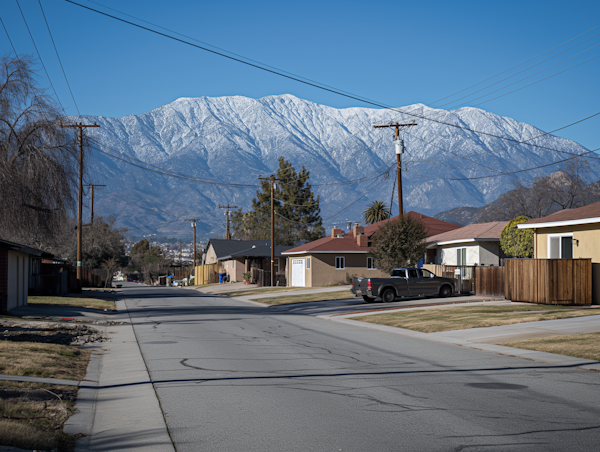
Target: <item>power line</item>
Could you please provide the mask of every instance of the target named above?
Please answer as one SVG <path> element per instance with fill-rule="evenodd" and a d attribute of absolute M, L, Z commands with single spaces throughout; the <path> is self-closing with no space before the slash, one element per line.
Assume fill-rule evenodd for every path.
<path fill-rule="evenodd" d="M 505 86 L 480 96 L 448 107 L 449 109 L 458 107 L 459 105 L 463 105 L 488 96 L 492 94 L 505 89 L 509 87 L 543 72 L 586 52 L 596 47 L 600 46 L 600 44 L 597 44 L 583 51 L 571 56 L 552 65 L 528 76 L 520 79 Z M 598 56 L 592 58 L 571 67 L 547 77 L 541 79 L 515 90 L 505 93 L 501 96 L 498 96 L 486 101 L 487 102 L 512 93 L 543 81 L 579 66 L 592 60 L 598 57 Z M 479 105 L 486 102 L 482 102 L 474 105 Z M 475 93 L 470 93 L 467 97 Z"/>
<path fill-rule="evenodd" d="M 545 62 L 555 58 L 562 54 L 567 52 L 599 36 L 600 36 L 600 33 L 584 41 L 561 52 L 524 69 L 516 73 L 504 78 L 500 80 L 452 101 L 450 101 L 435 108 L 441 108 L 447 105 L 456 103 L 458 101 L 489 88 L 509 79 L 514 77 L 535 67 Z M 594 46 L 584 51 L 570 57 L 546 68 L 529 76 L 530 77 L 544 71 L 549 69 L 565 61 L 589 50 L 597 46 Z M 456 107 L 448 107 L 448 109 L 454 108 Z M 521 79 L 521 81 L 525 79 Z"/>
<path fill-rule="evenodd" d="M 451 180 L 455 181 L 472 180 L 504 176 L 519 173 L 531 171 L 542 168 L 554 165 L 579 157 L 581 157 L 587 154 L 595 152 L 600 150 L 600 148 L 595 149 L 587 151 L 583 153 L 574 155 L 565 159 L 550 163 L 526 169 L 518 170 L 495 175 L 482 176 L 465 178 L 433 178 L 415 172 L 409 171 L 421 177 L 431 180 Z"/>
<path fill-rule="evenodd" d="M 0 15 L 0 22 L 1 22 L 6 34 L 9 41 L 14 52 L 18 59 L 18 54 L 16 51 L 9 34 L 5 25 Z"/>
<path fill-rule="evenodd" d="M 39 5 L 51 39 L 53 45 L 60 65 L 66 82 L 77 111 L 80 117 L 80 112 L 78 106 L 76 102 L 70 85 L 68 80 L 61 60 L 58 52 L 47 20 L 40 0 L 38 0 Z"/>
<path fill-rule="evenodd" d="M 479 82 L 461 90 L 432 102 L 431 102 L 426 105 L 432 105 L 437 103 L 442 100 L 446 99 L 474 87 L 479 85 L 498 76 L 510 71 L 522 65 L 554 50 L 594 30 L 600 27 L 600 24 L 588 30 L 548 50 L 543 52 L 516 65 L 510 68 L 496 74 Z"/>
<path fill-rule="evenodd" d="M 63 110 L 65 110 L 56 91 L 44 64 L 43 60 L 30 30 L 23 12 L 21 8 L 18 0 L 16 0 L 19 9 L 29 34 L 32 41 L 37 54 L 39 58 L 45 73 L 57 99 Z"/>
<path fill-rule="evenodd" d="M 272 69 L 231 56 L 224 53 L 213 50 L 147 27 L 135 23 L 101 11 L 78 3 L 71 0 L 64 1 L 105 16 L 133 26 L 179 42 L 223 57 L 255 68 L 267 72 L 319 89 L 362 102 L 382 108 L 394 111 L 414 117 L 460 129 L 469 131 L 480 134 L 510 141 L 517 141 L 513 139 L 475 130 L 458 124 L 454 124 L 441 121 L 434 118 L 430 118 L 401 110 L 397 108 L 351 94 L 349 94 L 337 89 L 328 87 L 317 82 L 312 82 L 304 80 L 297 76 L 289 75 L 281 71 Z M 537 146 L 534 144 L 528 143 L 529 146 Z"/>

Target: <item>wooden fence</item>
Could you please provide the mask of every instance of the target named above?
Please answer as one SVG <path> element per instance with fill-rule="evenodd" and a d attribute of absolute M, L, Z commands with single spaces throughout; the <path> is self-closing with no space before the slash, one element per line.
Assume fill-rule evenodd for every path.
<path fill-rule="evenodd" d="M 504 283 L 505 267 L 498 266 L 490 267 L 479 266 L 474 268 L 475 294 L 477 295 L 503 297 L 504 295 Z"/>
<path fill-rule="evenodd" d="M 218 271 L 218 264 L 217 263 L 213 264 L 209 264 L 196 266 L 195 271 L 194 285 L 199 285 L 217 283 L 219 282 Z"/>
<path fill-rule="evenodd" d="M 513 301 L 528 302 L 541 304 L 582 305 L 592 304 L 592 266 L 591 259 L 505 259 L 506 268 L 505 281 L 505 297 Z"/>
<path fill-rule="evenodd" d="M 485 296 L 491 296 L 500 297 L 504 296 L 504 267 L 478 266 L 457 266 L 430 264 L 424 264 L 423 268 L 429 270 L 437 276 L 456 279 L 458 280 L 457 288 L 460 293 L 468 293 Z"/>

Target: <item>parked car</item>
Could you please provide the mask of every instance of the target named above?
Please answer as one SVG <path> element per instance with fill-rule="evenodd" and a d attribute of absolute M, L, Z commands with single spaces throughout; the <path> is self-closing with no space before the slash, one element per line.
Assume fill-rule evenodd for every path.
<path fill-rule="evenodd" d="M 391 273 L 390 278 L 365 278 L 363 277 L 353 278 L 351 292 L 357 296 L 362 296 L 365 302 L 372 303 L 378 298 L 383 302 L 392 302 L 397 298 L 404 297 L 427 296 L 434 296 L 447 297 L 456 292 L 456 280 L 451 278 L 439 277 L 425 269 L 415 268 L 395 268 Z"/>

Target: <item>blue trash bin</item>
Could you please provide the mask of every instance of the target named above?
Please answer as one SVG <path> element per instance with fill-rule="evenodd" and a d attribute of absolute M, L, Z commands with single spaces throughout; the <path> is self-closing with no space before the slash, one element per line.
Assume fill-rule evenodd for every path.
<path fill-rule="evenodd" d="M 224 280 L 227 275 L 227 273 L 219 273 L 219 283 L 222 284 L 224 283 Z"/>

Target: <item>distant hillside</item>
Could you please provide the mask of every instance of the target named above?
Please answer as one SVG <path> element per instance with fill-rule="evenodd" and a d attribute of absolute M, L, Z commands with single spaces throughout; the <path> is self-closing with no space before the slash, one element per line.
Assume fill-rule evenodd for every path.
<path fill-rule="evenodd" d="M 459 225 L 464 226 L 471 224 L 476 223 L 484 207 L 458 207 L 452 209 L 446 210 L 438 213 L 434 215 L 434 218 Z"/>
<path fill-rule="evenodd" d="M 510 220 L 521 215 L 531 218 L 539 218 L 567 208 L 576 208 L 600 201 L 600 181 L 586 184 L 581 173 L 586 171 L 587 161 L 570 163 L 572 172 L 558 171 L 537 180 L 529 187 L 521 185 L 503 194 L 496 200 L 482 207 L 459 207 L 443 211 L 434 215 L 435 218 L 465 226 L 469 224 L 486 222 Z"/>
<path fill-rule="evenodd" d="M 278 157 L 283 156 L 298 169 L 304 165 L 310 172 L 310 181 L 321 198 L 321 212 L 326 228 L 342 224 L 347 220 L 359 221 L 369 201 L 378 200 L 389 202 L 395 177 L 383 174 L 396 165 L 392 130 L 376 129 L 372 125 L 416 119 L 418 125 L 405 135 L 406 150 L 403 180 L 404 207 L 427 215 L 459 206 L 484 206 L 513 187 L 513 177 L 487 177 L 550 164 L 564 158 L 565 153 L 581 153 L 587 150 L 573 141 L 550 135 L 531 125 L 468 106 L 451 112 L 417 104 L 394 110 L 363 108 L 339 109 L 317 104 L 289 95 L 278 95 L 255 99 L 239 96 L 182 98 L 146 113 L 118 118 L 83 116 L 76 120 L 97 123 L 101 127 L 86 132 L 89 137 L 104 146 L 103 152 L 111 150 L 121 153 L 115 158 L 96 153 L 90 177 L 106 187 L 95 198 L 97 215 L 116 217 L 118 227 L 127 227 L 134 233 L 189 238 L 191 233 L 189 222 L 179 221 L 186 218 L 198 218 L 198 238 L 223 236 L 225 228 L 224 212 L 218 205 L 233 204 L 248 210 L 255 195 L 258 176 L 271 174 L 278 167 Z M 555 171 L 556 167 L 549 166 L 519 174 L 526 182 Z M 161 170 L 172 171 L 185 175 L 179 178 L 165 177 Z M 590 161 L 593 170 L 600 174 L 598 160 Z M 123 156 L 135 159 L 132 166 L 123 162 Z M 140 161 L 155 165 L 146 171 Z M 442 122 L 426 121 L 423 117 L 430 117 Z M 397 204 L 393 203 L 393 214 L 397 215 Z M 524 141 L 538 146 L 515 143 Z"/>

